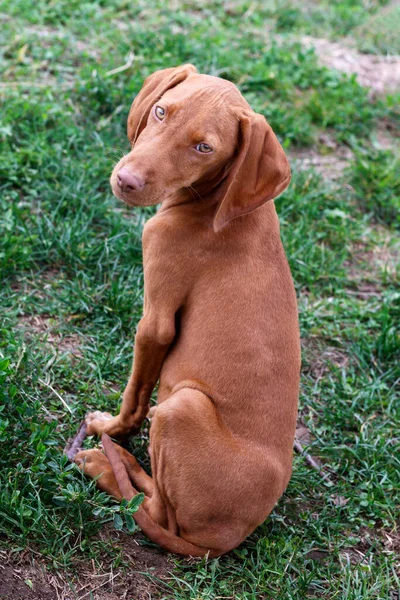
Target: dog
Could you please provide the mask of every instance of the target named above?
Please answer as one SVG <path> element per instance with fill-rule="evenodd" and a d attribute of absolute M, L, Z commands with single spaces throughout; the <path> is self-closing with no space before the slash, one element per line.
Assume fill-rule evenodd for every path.
<path fill-rule="evenodd" d="M 290 166 L 282 148 L 266 119 L 253 111 L 232 82 L 198 73 L 192 64 L 157 71 L 146 79 L 131 108 L 128 119 L 128 136 L 132 150 L 118 162 L 111 175 L 112 193 L 132 207 L 162 204 L 155 216 L 148 220 L 143 230 L 144 310 L 136 332 L 132 372 L 117 417 L 97 411 L 86 415 L 87 434 L 102 436 L 103 448 L 77 452 L 74 460 L 88 476 L 97 478 L 97 486 L 116 498 L 131 498 L 141 490 L 146 497 L 133 518 L 148 537 L 168 551 L 187 556 L 219 556 L 235 548 L 266 519 L 287 486 L 291 476 L 299 388 L 300 348 L 296 294 L 280 237 L 279 224 L 273 201 L 290 183 Z M 137 433 L 149 411 L 149 398 L 158 381 L 158 404 L 153 412 L 150 431 L 151 478 L 131 454 L 109 438 L 124 439 Z"/>

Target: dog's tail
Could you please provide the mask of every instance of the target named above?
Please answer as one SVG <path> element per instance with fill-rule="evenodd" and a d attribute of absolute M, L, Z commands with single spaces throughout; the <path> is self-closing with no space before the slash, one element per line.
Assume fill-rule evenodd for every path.
<path fill-rule="evenodd" d="M 193 544 L 176 535 L 173 534 L 154 521 L 141 505 L 138 510 L 132 516 L 137 524 L 150 540 L 156 543 L 169 552 L 185 556 L 200 557 L 208 556 L 213 557 L 219 556 L 221 552 L 210 550 Z M 102 443 L 104 451 L 111 465 L 116 480 L 123 497 L 129 500 L 139 493 L 132 485 L 125 467 L 111 439 L 107 434 L 102 434 Z"/>

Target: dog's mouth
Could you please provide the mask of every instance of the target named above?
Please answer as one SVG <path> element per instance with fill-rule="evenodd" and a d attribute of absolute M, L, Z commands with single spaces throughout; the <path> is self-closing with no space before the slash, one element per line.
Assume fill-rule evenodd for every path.
<path fill-rule="evenodd" d="M 159 204 L 162 200 L 163 193 L 159 191 L 155 191 L 151 192 L 148 185 L 144 186 L 143 190 L 131 192 L 125 192 L 120 189 L 116 182 L 111 181 L 111 189 L 114 196 L 129 206 L 133 207 L 150 206 L 154 205 Z"/>
<path fill-rule="evenodd" d="M 128 205 L 131 206 L 135 207 L 136 206 L 140 206 L 140 204 L 137 199 L 135 199 L 130 195 L 121 191 L 117 186 L 111 185 L 112 192 L 114 196 Z"/>

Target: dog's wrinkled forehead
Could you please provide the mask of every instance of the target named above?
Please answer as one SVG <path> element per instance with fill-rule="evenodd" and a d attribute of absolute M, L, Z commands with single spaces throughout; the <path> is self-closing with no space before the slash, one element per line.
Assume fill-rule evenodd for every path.
<path fill-rule="evenodd" d="M 177 86 L 168 91 L 165 95 L 175 95 L 182 98 L 195 97 L 204 93 L 208 95 L 208 99 L 222 97 L 229 98 L 230 100 L 241 101 L 247 104 L 237 87 L 229 81 L 218 77 L 195 73 L 197 74 L 192 74 L 184 81 Z"/>
<path fill-rule="evenodd" d="M 227 115 L 232 113 L 232 107 L 239 106 L 249 108 L 249 106 L 237 88 L 230 82 L 217 77 L 207 75 L 193 74 L 184 81 L 175 87 L 167 91 L 157 103 L 161 105 L 168 111 L 170 116 L 177 112 L 186 114 L 188 118 L 203 118 L 209 122 L 212 120 L 218 125 L 223 126 L 221 122 L 221 117 L 225 114 Z"/>

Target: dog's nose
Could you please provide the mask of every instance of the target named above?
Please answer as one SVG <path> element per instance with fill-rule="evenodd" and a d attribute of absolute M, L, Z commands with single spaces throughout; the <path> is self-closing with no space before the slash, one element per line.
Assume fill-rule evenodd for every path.
<path fill-rule="evenodd" d="M 122 192 L 127 193 L 140 190 L 144 185 L 144 181 L 138 176 L 133 174 L 129 171 L 127 167 L 123 167 L 117 174 L 117 183 Z"/>

